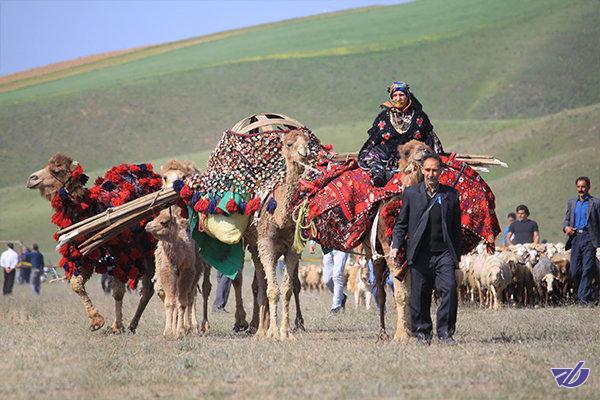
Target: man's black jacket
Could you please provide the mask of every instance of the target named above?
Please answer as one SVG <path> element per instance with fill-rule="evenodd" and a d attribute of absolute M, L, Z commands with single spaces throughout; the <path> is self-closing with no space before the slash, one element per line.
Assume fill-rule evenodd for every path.
<path fill-rule="evenodd" d="M 409 264 L 413 263 L 416 251 L 427 226 L 429 214 L 421 219 L 428 206 L 428 198 L 426 186 L 424 182 L 404 189 L 403 196 L 403 204 L 394 227 L 393 233 L 392 248 L 398 248 L 406 247 L 406 257 Z M 449 250 L 457 265 L 461 254 L 461 212 L 458 192 L 452 187 L 439 184 L 437 193 L 441 196 L 442 202 L 441 210 L 443 238 Z"/>

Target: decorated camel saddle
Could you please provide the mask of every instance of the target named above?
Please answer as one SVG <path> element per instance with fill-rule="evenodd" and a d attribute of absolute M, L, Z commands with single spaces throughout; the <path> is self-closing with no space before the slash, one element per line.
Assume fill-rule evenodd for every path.
<path fill-rule="evenodd" d="M 409 184 L 407 178 L 420 170 L 414 159 L 407 159 L 418 152 L 432 151 L 423 143 L 414 140 L 400 147 L 400 172 L 396 173 L 383 188 L 373 186 L 369 172 L 359 168 L 354 158 L 342 163 L 329 162 L 323 169 L 324 174 L 313 181 L 304 183 L 301 191 L 297 196 L 297 203 L 304 202 L 307 211 L 300 217 L 303 238 L 314 240 L 326 248 L 348 251 L 356 247 L 367 238 L 379 209 L 381 208 L 380 218 L 384 218 L 386 229 L 386 236 L 391 240 L 394 223 L 400 207 L 403 188 Z M 462 215 L 462 252 L 465 254 L 475 248 L 478 243 L 483 240 L 491 251 L 494 247 L 495 238 L 500 231 L 499 225 L 495 212 L 495 198 L 490 188 L 477 172 L 465 162 L 458 159 L 454 153 L 447 156 L 441 156 L 443 167 L 439 183 L 453 187 L 459 192 Z"/>
<path fill-rule="evenodd" d="M 286 172 L 285 161 L 282 156 L 282 136 L 293 130 L 303 130 L 309 137 L 309 152 L 307 163 L 312 165 L 327 150 L 322 147 L 318 138 L 307 128 L 296 120 L 281 114 L 255 114 L 240 121 L 232 129 L 225 131 L 209 157 L 206 170 L 186 182 L 177 181 L 172 186 L 187 206 L 191 231 L 200 248 L 200 252 L 208 263 L 233 279 L 243 262 L 243 244 L 241 240 L 245 230 L 253 215 L 263 208 L 272 214 L 277 206 L 273 198 L 266 199 L 274 188 L 285 180 Z"/>

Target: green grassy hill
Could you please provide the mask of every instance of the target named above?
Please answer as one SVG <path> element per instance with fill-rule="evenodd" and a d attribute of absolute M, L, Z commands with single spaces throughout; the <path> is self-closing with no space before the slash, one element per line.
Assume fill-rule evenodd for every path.
<path fill-rule="evenodd" d="M 186 156 L 202 163 L 222 132 L 248 114 L 264 111 L 284 112 L 308 125 L 326 142 L 332 142 L 339 151 L 355 151 L 365 139 L 365 132 L 386 96 L 385 88 L 394 79 L 408 80 L 433 121 L 446 149 L 462 152 L 495 154 L 511 164 L 508 170 L 496 170 L 486 176 L 497 196 L 497 211 L 502 217 L 520 202 L 528 204 L 546 239 L 558 241 L 566 197 L 573 193 L 573 178 L 584 173 L 600 185 L 600 75 L 597 71 L 600 60 L 600 9 L 595 1 L 455 1 L 431 0 L 386 7 L 375 7 L 275 23 L 128 52 L 103 61 L 32 78 L 25 82 L 0 83 L 0 155 L 4 172 L 0 177 L 0 195 L 4 203 L 0 213 L 0 238 L 15 237 L 51 244 L 50 207 L 38 195 L 22 188 L 28 174 L 44 165 L 52 154 L 61 150 L 79 159 L 87 170 L 102 170 L 122 161 L 155 160 Z"/>

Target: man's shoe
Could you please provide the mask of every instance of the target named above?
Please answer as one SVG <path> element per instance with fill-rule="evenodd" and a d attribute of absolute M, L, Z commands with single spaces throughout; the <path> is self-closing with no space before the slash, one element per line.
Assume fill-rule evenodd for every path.
<path fill-rule="evenodd" d="M 417 341 L 417 345 L 424 346 L 430 346 L 431 344 L 431 338 L 423 334 L 418 334 L 416 335 Z"/>
<path fill-rule="evenodd" d="M 330 317 L 335 316 L 341 314 L 344 310 L 344 308 L 340 306 L 340 307 L 335 308 L 330 310 L 330 314 L 329 315 Z"/>
<path fill-rule="evenodd" d="M 456 339 L 455 341 L 452 336 L 448 336 L 446 337 L 441 337 L 439 338 L 440 342 L 441 343 L 448 346 L 452 346 L 457 345 Z"/>

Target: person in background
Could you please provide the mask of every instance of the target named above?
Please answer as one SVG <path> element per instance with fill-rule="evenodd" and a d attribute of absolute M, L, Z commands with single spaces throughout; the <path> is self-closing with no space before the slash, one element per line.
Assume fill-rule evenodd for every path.
<path fill-rule="evenodd" d="M 588 194 L 592 183 L 588 177 L 583 176 L 576 179 L 577 198 L 568 199 L 566 215 L 562 230 L 568 235 L 566 250 L 571 249 L 570 268 L 569 272 L 575 288 L 577 288 L 577 298 L 582 305 L 589 305 L 598 302 L 597 291 L 592 284 L 593 279 L 599 279 L 596 264 L 596 251 L 600 246 L 600 199 Z"/>
<path fill-rule="evenodd" d="M 516 209 L 517 219 L 509 227 L 509 234 L 506 241 L 509 246 L 511 245 L 531 243 L 538 244 L 540 243 L 540 235 L 538 225 L 535 221 L 528 219 L 530 213 L 528 207 L 525 205 L 519 205 Z"/>
<path fill-rule="evenodd" d="M 231 287 L 231 279 L 226 276 L 221 272 L 217 270 L 217 282 L 216 295 L 215 300 L 213 304 L 213 312 L 227 312 L 225 308 L 227 303 Z"/>
<path fill-rule="evenodd" d="M 344 292 L 343 275 L 346 263 L 348 259 L 348 253 L 333 249 L 328 250 L 323 248 L 323 272 L 322 281 L 333 294 L 331 310 L 330 311 L 332 316 L 345 310 L 345 307 L 347 296 Z M 314 255 L 316 242 L 312 241 L 309 244 L 309 253 Z"/>
<path fill-rule="evenodd" d="M 511 225 L 516 219 L 516 214 L 512 212 L 507 214 L 507 225 L 504 231 L 503 236 L 503 245 L 508 247 L 508 243 L 507 239 L 509 234 L 509 230 Z M 514 237 L 514 234 L 511 234 L 511 238 Z"/>
<path fill-rule="evenodd" d="M 19 261 L 19 256 L 15 250 L 13 243 L 8 243 L 7 246 L 8 247 L 0 256 L 0 265 L 4 270 L 4 276 L 3 295 L 7 295 L 12 294 L 16 271 L 16 267 Z"/>
<path fill-rule="evenodd" d="M 45 266 L 43 254 L 39 251 L 39 247 L 37 243 L 32 244 L 33 250 L 29 254 L 29 260 L 31 264 L 31 268 L 30 285 L 34 294 L 40 294 L 41 284 L 41 278 Z"/>
<path fill-rule="evenodd" d="M 29 283 L 31 274 L 31 262 L 29 257 L 31 253 L 31 248 L 21 246 L 21 253 L 19 262 L 17 266 L 17 283 L 22 284 Z"/>

